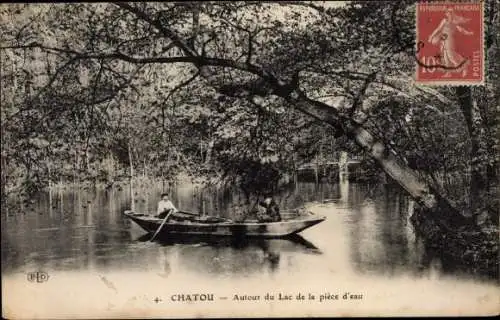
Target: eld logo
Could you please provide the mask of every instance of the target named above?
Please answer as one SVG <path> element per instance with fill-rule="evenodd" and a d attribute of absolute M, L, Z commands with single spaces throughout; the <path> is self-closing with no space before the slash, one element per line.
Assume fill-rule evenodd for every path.
<path fill-rule="evenodd" d="M 46 272 L 40 271 L 37 272 L 31 272 L 27 274 L 27 279 L 29 280 L 27 281 L 40 283 L 48 281 L 49 277 L 49 276 Z"/>

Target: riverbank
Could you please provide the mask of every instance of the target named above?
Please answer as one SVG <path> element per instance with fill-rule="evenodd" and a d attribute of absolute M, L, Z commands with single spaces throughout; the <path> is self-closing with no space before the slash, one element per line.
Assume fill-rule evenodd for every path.
<path fill-rule="evenodd" d="M 416 233 L 424 240 L 428 254 L 429 252 L 428 261 L 432 260 L 433 255 L 439 256 L 443 264 L 443 268 L 451 272 L 458 271 L 464 271 L 488 278 L 499 279 L 499 261 L 498 228 L 491 227 L 480 230 L 469 230 L 465 229 L 459 232 L 452 232 L 444 228 L 433 220 L 431 214 L 420 208 L 412 215 L 411 220 L 415 228 Z"/>

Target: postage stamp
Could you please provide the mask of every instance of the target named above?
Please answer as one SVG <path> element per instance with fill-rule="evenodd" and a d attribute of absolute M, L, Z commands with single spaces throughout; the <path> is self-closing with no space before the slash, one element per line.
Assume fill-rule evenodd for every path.
<path fill-rule="evenodd" d="M 445 85 L 479 85 L 484 83 L 485 76 L 483 35 L 484 31 L 483 2 L 420 2 L 417 5 L 416 26 L 417 62 L 416 71 L 416 82 L 422 84 Z"/>

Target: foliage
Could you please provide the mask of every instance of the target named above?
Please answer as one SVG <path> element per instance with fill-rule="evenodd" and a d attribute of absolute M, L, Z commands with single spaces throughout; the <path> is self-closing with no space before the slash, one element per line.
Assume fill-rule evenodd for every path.
<path fill-rule="evenodd" d="M 400 163 L 398 170 L 412 177 L 414 172 L 444 198 L 478 213 L 485 208 L 473 208 L 474 198 L 493 194 L 496 187 L 495 128 L 497 124 L 493 106 L 499 94 L 495 90 L 498 80 L 493 76 L 485 88 L 463 93 L 448 87 L 438 89 L 417 87 L 412 81 L 414 64 L 413 1 L 389 2 L 318 5 L 311 2 L 233 2 L 53 4 L 33 5 L 18 4 L 1 6 L 2 27 L 2 163 L 6 164 L 2 178 L 11 182 L 28 181 L 31 189 L 48 181 L 94 180 L 109 183 L 129 175 L 131 168 L 145 176 L 172 178 L 181 170 L 197 175 L 229 177 L 251 192 L 261 189 L 271 189 L 299 163 L 311 161 L 319 156 L 335 160 L 338 151 L 347 149 L 353 154 L 362 154 L 353 127 L 370 131 Z M 488 1 L 487 16 L 492 27 L 496 8 Z M 489 41 L 490 57 L 499 55 L 495 42 Z M 492 222 L 498 212 L 489 207 Z M 386 170 L 383 157 L 376 162 Z M 487 39 L 496 31 L 489 27 Z"/>

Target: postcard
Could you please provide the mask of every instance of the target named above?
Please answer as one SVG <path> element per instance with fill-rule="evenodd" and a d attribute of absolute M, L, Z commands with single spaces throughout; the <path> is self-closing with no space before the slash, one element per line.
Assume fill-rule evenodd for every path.
<path fill-rule="evenodd" d="M 0 34 L 2 316 L 7 319 L 66 319 L 423 316 L 499 315 L 498 231 L 499 225 L 498 176 L 498 27 L 499 7 L 495 1 L 464 1 L 312 1 L 13 3 L 0 5 Z"/>

